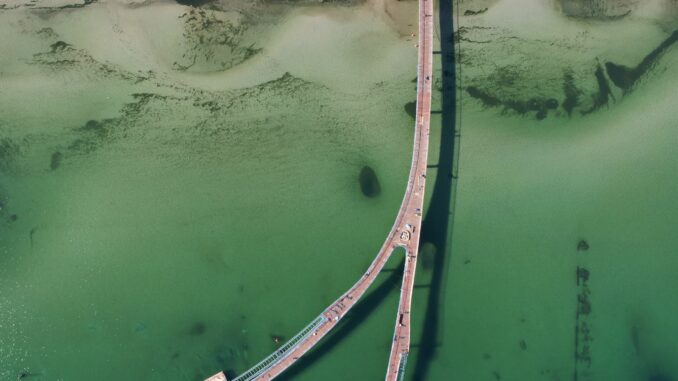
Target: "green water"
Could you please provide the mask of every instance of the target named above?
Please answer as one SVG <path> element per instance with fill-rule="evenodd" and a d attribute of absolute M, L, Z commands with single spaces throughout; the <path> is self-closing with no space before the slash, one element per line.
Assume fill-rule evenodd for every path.
<path fill-rule="evenodd" d="M 104 3 L 71 10 L 33 11 L 23 8 L 0 12 L 1 45 L 0 105 L 2 220 L 0 242 L 0 380 L 14 380 L 22 371 L 39 380 L 175 380 L 202 379 L 222 369 L 241 373 L 277 347 L 272 336 L 291 337 L 355 281 L 377 252 L 399 205 L 408 170 L 412 121 L 402 106 L 415 97 L 416 50 L 405 36 L 399 35 L 380 11 L 371 8 L 267 6 L 236 8 L 248 30 L 233 37 L 241 47 L 254 45 L 262 51 L 231 68 L 202 65 L 199 70 L 175 71 L 171 61 L 186 54 L 163 39 L 181 38 L 181 16 L 190 9 L 166 2 L 137 7 Z M 393 307 L 375 321 L 381 329 L 360 328 L 364 363 L 383 362 L 388 353 Z M 363 196 L 358 179 L 363 166 L 374 168 L 382 192 L 371 198 Z M 210 50 L 207 41 L 200 52 L 214 59 L 232 60 L 229 51 Z M 365 374 L 380 375 L 384 368 L 377 364 Z M 159 21 L 153 25 L 143 19 L 152 15 Z M 314 379 L 313 368 L 301 378 Z M 310 30 L 317 38 L 304 42 Z M 349 362 L 352 354 L 338 351 Z"/>
<path fill-rule="evenodd" d="M 273 337 L 290 338 L 359 277 L 382 243 L 400 203 L 409 165 L 413 122 L 404 105 L 414 100 L 416 3 L 391 0 L 329 4 L 226 1 L 197 10 L 170 2 L 103 1 L 80 8 L 30 10 L 24 0 L 15 0 L 0 10 L 0 359 L 0 380 L 15 380 L 23 372 L 29 380 L 199 380 L 221 369 L 237 375 L 278 347 Z M 455 23 L 457 59 L 437 68 L 432 124 L 427 217 L 412 316 L 416 324 L 407 380 L 574 380 L 666 381 L 678 378 L 676 277 L 678 204 L 675 200 L 678 136 L 675 88 L 678 83 L 677 46 L 662 52 L 631 90 L 624 91 L 614 84 L 604 63 L 636 66 L 677 28 L 675 2 L 659 0 L 645 3 L 597 1 L 591 17 L 573 1 L 472 0 L 443 3 L 442 22 Z M 318 349 L 280 378 L 284 380 L 382 380 L 392 337 L 399 280 L 397 272 L 384 272 L 363 304 Z M 358 178 L 366 165 L 376 172 L 380 191 L 374 198 L 363 195 Z M 587 293 L 590 313 L 578 313 L 578 294 Z M 598 65 L 609 89 L 605 97 L 596 74 Z M 575 358 L 587 344 L 591 365 Z M 577 282 L 577 268 L 588 270 L 589 280 Z M 445 28 L 437 26 L 436 39 L 445 37 Z M 398 269 L 398 254 L 386 268 Z M 584 340 L 584 322 L 592 340 Z"/>
<path fill-rule="evenodd" d="M 621 19 L 589 18 L 566 18 L 547 2 L 522 1 L 462 2 L 455 22 L 461 37 L 456 52 L 461 54 L 460 109 L 455 115 L 460 136 L 456 192 L 443 292 L 438 346 L 431 363 L 427 380 L 676 380 L 678 351 L 676 254 L 678 213 L 676 198 L 678 115 L 675 107 L 678 78 L 678 47 L 674 45 L 662 54 L 626 93 L 614 85 L 605 67 L 603 73 L 612 93 L 605 104 L 592 111 L 599 93 L 595 75 L 597 65 L 609 62 L 634 67 L 676 29 L 675 4 L 650 2 Z M 521 115 L 516 104 L 553 98 L 560 104 L 543 116 L 533 110 Z M 569 117 L 565 106 L 568 74 L 579 91 L 579 103 Z M 492 107 L 471 96 L 470 85 L 503 103 Z M 580 296 L 586 295 L 590 313 L 578 312 Z M 577 279 L 577 267 L 588 270 L 589 280 Z M 464 10 L 479 10 L 490 7 L 484 14 L 463 16 Z M 588 339 L 582 330 L 588 326 Z M 577 327 L 579 343 L 575 346 Z"/>

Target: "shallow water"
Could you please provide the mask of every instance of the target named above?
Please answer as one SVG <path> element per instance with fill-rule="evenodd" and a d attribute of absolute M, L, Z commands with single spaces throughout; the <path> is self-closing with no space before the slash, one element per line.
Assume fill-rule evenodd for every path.
<path fill-rule="evenodd" d="M 202 14 L 168 1 L 125 7 L 125 1 L 103 1 L 80 8 L 30 11 L 26 6 L 0 12 L 0 116 L 0 377 L 13 380 L 23 372 L 38 380 L 120 379 L 199 380 L 224 368 L 230 375 L 242 372 L 276 348 L 275 338 L 288 339 L 354 282 L 378 250 L 400 203 L 409 163 L 416 54 L 413 44 L 414 3 L 375 0 L 361 5 L 297 6 L 228 0 Z M 662 53 L 630 91 L 617 88 L 605 70 L 606 61 L 634 68 L 676 28 L 670 1 L 652 1 L 617 19 L 633 2 L 620 2 L 594 18 L 566 17 L 554 3 L 526 0 L 478 0 L 443 3 L 443 22 L 455 22 L 458 59 L 439 68 L 432 126 L 427 215 L 413 310 L 415 332 L 407 379 L 420 380 L 596 380 L 678 379 L 675 282 L 676 169 L 676 46 Z M 281 380 L 370 380 L 383 378 L 397 305 L 398 271 L 385 271 L 367 298 L 335 332 Z M 399 255 L 386 267 L 398 270 Z M 436 37 L 444 38 L 447 29 L 438 27 Z"/>
<path fill-rule="evenodd" d="M 456 191 L 442 299 L 444 304 L 437 348 L 426 379 L 483 380 L 639 380 L 676 379 L 678 372 L 674 359 L 678 358 L 675 291 L 678 287 L 674 273 L 678 260 L 674 252 L 678 242 L 673 227 L 678 221 L 678 204 L 672 192 L 678 185 L 675 175 L 678 137 L 675 88 L 678 83 L 678 52 L 675 45 L 664 52 L 631 90 L 623 91 L 610 82 L 612 96 L 591 112 L 599 93 L 595 75 L 597 63 L 613 62 L 633 67 L 674 32 L 676 24 L 647 8 L 640 7 L 625 18 L 613 20 L 563 17 L 545 2 L 508 1 L 463 3 L 458 10 L 490 8 L 480 15 L 454 17 L 461 30 L 461 87 L 459 91 L 461 109 L 455 114 L 460 137 Z M 537 112 L 520 113 L 515 104 L 551 97 L 560 104 L 541 120 Z M 578 107 L 569 115 L 563 104 L 568 95 L 563 73 L 570 72 L 580 92 Z M 468 86 L 475 86 L 501 102 L 493 107 L 471 96 Z"/>
<path fill-rule="evenodd" d="M 273 336 L 291 337 L 355 280 L 377 252 L 399 205 L 410 156 L 411 120 L 402 106 L 413 98 L 416 49 L 371 7 L 259 8 L 243 40 L 254 39 L 262 51 L 235 68 L 198 72 L 173 70 L 166 47 L 154 45 L 166 31 L 176 37 L 177 17 L 189 9 L 164 2 L 138 8 L 109 2 L 46 14 L 21 8 L 0 13 L 0 27 L 5 35 L 0 82 L 0 131 L 3 144 L 1 185 L 3 202 L 0 250 L 0 379 L 14 379 L 23 372 L 43 380 L 201 379 L 222 369 L 239 374 L 277 347 Z M 359 345 L 371 350 L 360 359 L 375 363 L 387 357 L 392 308 L 387 310 L 389 325 L 375 332 L 361 327 Z M 359 176 L 365 165 L 373 169 L 381 191 L 369 198 L 362 194 Z M 313 45 L 299 43 L 299 32 L 316 29 Z M 139 20 L 153 11 L 159 20 L 156 31 Z M 358 78 L 349 71 L 352 66 L 362 68 Z M 352 354 L 338 350 L 338 357 L 351 358 Z M 298 379 L 313 379 L 311 369 Z"/>

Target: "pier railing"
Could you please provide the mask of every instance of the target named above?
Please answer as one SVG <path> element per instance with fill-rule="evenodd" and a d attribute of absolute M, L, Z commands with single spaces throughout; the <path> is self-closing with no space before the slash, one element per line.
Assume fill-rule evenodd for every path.
<path fill-rule="evenodd" d="M 398 381 L 402 381 L 404 380 L 406 364 L 407 364 L 408 354 L 402 354 L 400 357 L 400 361 L 399 363 L 397 376 L 396 380 Z"/>
<path fill-rule="evenodd" d="M 274 365 L 280 360 L 285 358 L 286 353 L 295 348 L 296 345 L 310 335 L 329 319 L 323 315 L 320 315 L 296 335 L 289 340 L 282 346 L 274 352 L 257 364 L 244 373 L 233 380 L 234 381 L 248 381 L 254 379 Z"/>

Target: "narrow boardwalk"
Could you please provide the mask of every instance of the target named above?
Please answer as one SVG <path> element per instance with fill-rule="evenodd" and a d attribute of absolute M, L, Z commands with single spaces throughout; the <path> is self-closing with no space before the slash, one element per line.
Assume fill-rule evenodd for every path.
<path fill-rule="evenodd" d="M 421 226 L 426 176 L 429 137 L 432 79 L 433 9 L 433 0 L 419 0 L 419 22 L 417 102 L 412 162 L 404 198 L 393 226 L 379 252 L 363 276 L 345 293 L 333 303 L 319 316 L 299 333 L 276 351 L 232 381 L 258 381 L 271 380 L 291 366 L 302 356 L 317 344 L 327 333 L 331 331 L 364 294 L 377 277 L 396 248 L 403 246 L 406 250 L 406 259 L 398 313 L 386 377 L 386 381 L 402 380 L 410 347 L 410 312 Z M 205 381 L 227 380 L 224 373 L 220 372 Z"/>
<path fill-rule="evenodd" d="M 399 381 L 403 379 L 405 374 L 405 368 L 410 348 L 410 314 L 420 236 L 424 198 L 430 126 L 431 97 L 432 87 L 433 11 L 433 0 L 419 0 L 419 30 L 417 99 L 415 137 L 412 167 L 410 175 L 410 182 L 413 178 L 419 181 L 414 188 L 413 194 L 409 183 L 403 204 L 410 204 L 406 209 L 401 208 L 400 212 L 405 214 L 404 218 L 413 228 L 415 234 L 408 240 L 404 244 L 407 256 L 405 264 L 397 318 L 386 377 L 387 381 Z"/>

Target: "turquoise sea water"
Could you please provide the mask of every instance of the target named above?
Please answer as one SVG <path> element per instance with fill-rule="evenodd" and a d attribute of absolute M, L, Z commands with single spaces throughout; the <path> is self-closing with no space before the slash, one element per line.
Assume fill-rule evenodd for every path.
<path fill-rule="evenodd" d="M 674 196 L 677 169 L 678 115 L 675 110 L 678 54 L 675 45 L 675 18 L 670 19 L 670 6 L 657 16 L 651 8 L 634 8 L 627 18 L 563 18 L 556 7 L 529 1 L 502 1 L 480 15 L 463 15 L 465 10 L 481 10 L 480 3 L 462 4 L 455 19 L 458 35 L 458 108 L 456 123 L 459 144 L 453 218 L 442 293 L 438 345 L 426 379 L 439 380 L 673 380 L 677 378 L 678 337 L 675 269 L 678 262 L 674 229 L 678 220 L 678 205 Z M 640 68 L 654 58 L 632 88 L 619 88 L 608 63 Z M 568 79 L 573 77 L 579 102 L 569 117 L 564 103 L 573 88 Z M 537 106 L 551 97 L 559 105 L 540 116 Z M 611 10 L 623 2 L 607 2 Z M 517 5 L 529 6 L 530 12 L 522 12 Z M 605 83 L 611 94 L 602 96 Z M 660 46 L 672 46 L 653 55 Z"/>
<path fill-rule="evenodd" d="M 165 1 L 136 6 L 106 1 L 81 8 L 31 11 L 25 6 L 0 11 L 0 170 L 0 380 L 13 380 L 23 373 L 36 380 L 199 380 L 224 368 L 231 375 L 245 371 L 304 326 L 356 280 L 378 250 L 399 206 L 409 166 L 413 122 L 406 105 L 414 99 L 416 9 L 413 2 L 386 1 L 316 6 L 227 1 L 200 11 Z M 442 2 L 436 37 L 442 41 L 434 96 L 427 215 L 413 313 L 416 329 L 406 378 L 416 380 L 574 380 L 671 380 L 677 378 L 675 277 L 676 173 L 676 48 L 664 50 L 632 89 L 624 91 L 613 83 L 605 62 L 634 66 L 672 34 L 671 8 L 639 7 L 623 18 L 562 16 L 563 9 L 528 0 Z M 287 380 L 374 380 L 383 378 L 397 306 L 398 272 L 388 270 L 338 331 L 280 379 Z M 380 193 L 367 198 L 358 179 L 366 166 L 375 170 Z M 602 102 L 598 63 L 610 91 Z M 564 104 L 578 93 L 577 103 L 569 113 Z M 400 257 L 396 254 L 387 269 L 398 270 Z M 583 359 L 586 344 L 591 366 Z"/>
<path fill-rule="evenodd" d="M 410 160 L 411 120 L 403 106 L 413 98 L 416 49 L 368 7 L 284 8 L 273 37 L 269 36 L 270 23 L 251 19 L 251 31 L 262 51 L 235 69 L 205 73 L 179 72 L 166 68 L 162 56 L 134 54 L 157 37 L 129 20 L 149 9 L 119 6 L 109 3 L 43 16 L 22 8 L 0 13 L 2 29 L 17 39 L 3 41 L 3 65 L 0 81 L 2 152 L 2 219 L 0 249 L 0 379 L 13 380 L 22 373 L 41 380 L 201 379 L 222 369 L 240 373 L 276 348 L 275 336 L 288 339 L 347 288 L 373 259 L 398 207 Z M 367 363 L 380 361 L 388 351 L 391 315 L 386 313 L 389 324 L 374 332 L 362 326 L 359 345 L 370 349 L 359 357 Z M 358 176 L 366 165 L 375 171 L 381 192 L 369 198 L 362 194 Z M 190 8 L 156 4 L 158 15 L 181 14 Z M 319 39 L 298 46 L 297 34 L 314 28 Z M 67 24 L 74 19 L 89 20 L 94 31 Z M 356 78 L 344 68 L 371 65 Z M 365 47 L 374 46 L 375 56 L 357 54 Z M 381 374 L 382 367 L 376 366 L 365 374 Z M 317 67 L 308 64 L 308 58 L 318 59 Z M 338 38 L 337 30 L 352 29 Z M 312 370 L 302 377 L 314 378 Z"/>

